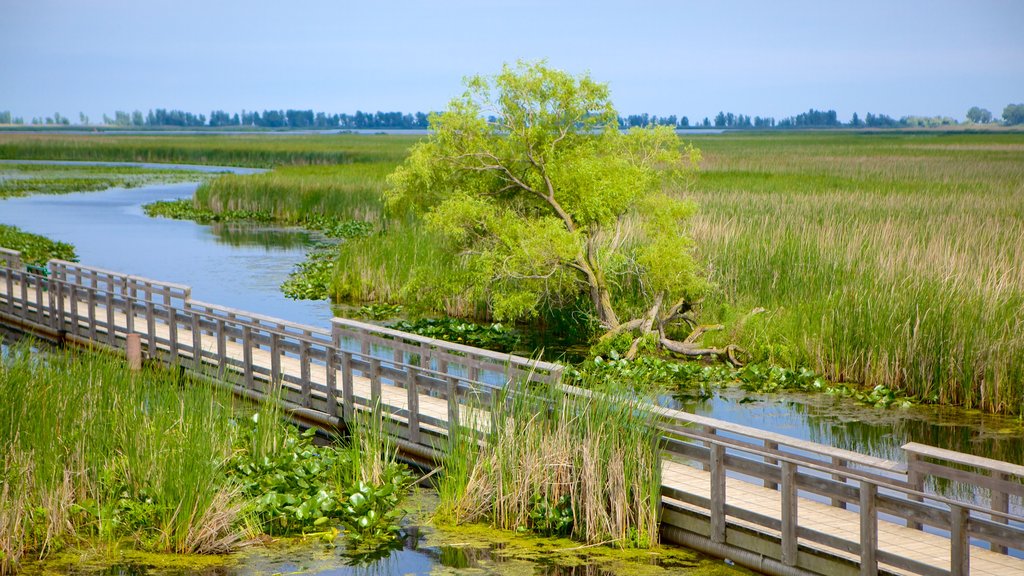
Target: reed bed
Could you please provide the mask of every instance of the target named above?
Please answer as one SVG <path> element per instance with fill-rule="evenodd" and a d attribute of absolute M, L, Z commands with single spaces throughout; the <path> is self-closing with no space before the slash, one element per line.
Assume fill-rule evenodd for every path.
<path fill-rule="evenodd" d="M 697 141 L 707 160 L 699 180 L 685 192 L 702 206 L 692 230 L 717 289 L 704 303 L 705 321 L 734 321 L 753 306 L 765 306 L 770 313 L 722 336 L 737 339 L 757 354 L 780 364 L 809 366 L 835 380 L 893 387 L 920 399 L 996 412 L 1020 413 L 1024 405 L 1024 206 L 1024 135 L 901 135 L 801 134 L 702 138 Z"/>
<path fill-rule="evenodd" d="M 283 165 L 333 164 L 399 161 L 404 157 L 409 146 L 417 140 L 418 136 L 397 136 L 379 137 L 350 134 L 328 135 L 291 135 L 285 134 L 221 135 L 149 134 L 127 135 L 8 134 L 0 133 L 0 158 L 99 161 L 124 161 L 260 167 Z"/>
<path fill-rule="evenodd" d="M 569 536 L 590 544 L 603 543 L 626 547 L 651 547 L 658 543 L 658 519 L 661 487 L 658 433 L 648 414 L 637 407 L 640 400 L 616 394 L 586 398 L 566 396 L 557 386 L 533 388 L 531 394 L 502 399 L 493 410 L 493 425 L 482 446 L 477 442 L 472 423 L 450 430 L 444 472 L 438 483 L 440 502 L 437 514 L 441 520 L 458 523 L 484 521 L 503 529 L 532 531 L 539 534 Z"/>
<path fill-rule="evenodd" d="M 26 555 L 40 556 L 87 539 L 108 542 L 130 539 L 153 551 L 180 552 L 225 552 L 243 537 L 235 527 L 240 508 L 236 490 L 227 482 L 220 465 L 232 455 L 231 397 L 197 382 L 179 379 L 175 371 L 149 370 L 136 374 L 129 372 L 122 360 L 98 353 L 75 357 L 64 351 L 40 357 L 25 343 L 11 347 L 0 367 L 0 438 L 4 495 L 0 500 L 0 573 L 12 572 Z"/>
<path fill-rule="evenodd" d="M 315 216 L 348 220 L 376 221 L 380 215 L 384 180 L 397 164 L 393 162 L 373 162 L 318 166 L 282 166 L 270 172 L 254 175 L 224 175 L 201 185 L 197 191 L 194 200 L 196 206 L 217 212 L 234 211 L 268 212 L 276 219 L 292 222 Z"/>

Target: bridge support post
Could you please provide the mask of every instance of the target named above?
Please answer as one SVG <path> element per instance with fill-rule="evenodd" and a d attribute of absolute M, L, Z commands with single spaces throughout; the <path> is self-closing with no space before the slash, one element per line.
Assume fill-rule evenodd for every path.
<path fill-rule="evenodd" d="M 141 370 L 142 365 L 141 336 L 137 333 L 128 333 L 126 336 L 126 355 L 128 366 L 130 371 L 135 372 Z"/>

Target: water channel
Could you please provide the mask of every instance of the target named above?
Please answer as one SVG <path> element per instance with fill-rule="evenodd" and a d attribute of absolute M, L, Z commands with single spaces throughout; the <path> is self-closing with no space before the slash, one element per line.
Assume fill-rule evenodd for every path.
<path fill-rule="evenodd" d="M 32 196 L 0 200 L 0 222 L 74 245 L 83 264 L 191 286 L 195 299 L 321 327 L 328 327 L 332 309 L 326 301 L 296 301 L 285 298 L 278 288 L 296 264 L 303 260 L 307 249 L 322 238 L 300 229 L 244 224 L 200 225 L 192 222 L 146 217 L 141 206 L 155 201 L 192 197 L 198 183 L 156 184 L 132 189 L 115 188 L 100 192 Z M 902 460 L 901 444 L 913 441 L 1024 464 L 1024 431 L 1019 420 L 944 408 L 879 409 L 857 406 L 851 401 L 822 396 L 778 395 L 750 395 L 737 391 L 725 391 L 706 401 L 678 406 L 691 412 L 890 459 Z M 403 566 L 358 572 L 317 566 L 312 572 L 328 574 L 411 572 L 419 573 L 446 566 L 440 546 L 431 545 L 418 552 L 415 545 L 398 554 L 412 554 L 407 561 L 396 559 Z M 252 172 L 244 169 L 200 167 L 205 171 Z M 532 573 L 569 574 L 536 567 Z M 480 553 L 473 558 L 492 558 L 491 553 Z M 466 568 L 468 562 L 464 557 L 455 563 Z M 470 563 L 480 569 L 482 560 Z M 496 573 L 488 569 L 473 573 Z"/>

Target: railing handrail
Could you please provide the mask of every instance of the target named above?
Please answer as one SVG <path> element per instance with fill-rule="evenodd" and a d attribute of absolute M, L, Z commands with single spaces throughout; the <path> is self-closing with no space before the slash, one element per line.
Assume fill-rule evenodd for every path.
<path fill-rule="evenodd" d="M 560 372 L 564 369 L 563 365 L 525 357 L 509 353 L 501 353 L 411 333 L 350 319 L 340 318 L 331 318 L 332 325 L 349 327 L 367 333 L 393 337 L 426 345 L 436 346 L 448 350 L 466 354 L 471 357 L 484 358 L 491 360 L 498 364 L 511 364 L 528 368 L 546 370 L 552 372 Z"/>
<path fill-rule="evenodd" d="M 904 451 L 920 456 L 942 460 L 992 472 L 1004 474 L 1024 479 L 1024 466 L 980 456 L 973 455 L 918 443 L 911 442 L 901 446 Z"/>

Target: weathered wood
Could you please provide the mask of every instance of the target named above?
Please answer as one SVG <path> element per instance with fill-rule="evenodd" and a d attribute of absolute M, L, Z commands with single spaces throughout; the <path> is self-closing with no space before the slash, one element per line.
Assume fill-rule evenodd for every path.
<path fill-rule="evenodd" d="M 311 407 L 312 403 L 310 369 L 309 345 L 307 341 L 303 340 L 300 343 L 300 353 L 299 357 L 300 367 L 300 375 L 303 398 L 303 406 L 307 408 Z"/>
<path fill-rule="evenodd" d="M 354 414 L 354 404 L 355 400 L 353 380 L 352 354 L 348 352 L 340 352 L 342 369 L 343 413 L 345 420 L 350 423 Z"/>
<path fill-rule="evenodd" d="M 845 460 L 839 456 L 835 455 L 831 457 L 831 462 L 834 469 L 839 470 L 847 467 L 847 464 Z M 846 502 L 840 498 L 834 496 L 831 500 L 832 507 L 833 506 L 846 509 Z M 840 482 L 845 482 L 845 477 L 841 474 L 835 473 L 831 476 L 833 480 Z"/>
<path fill-rule="evenodd" d="M 710 490 L 711 498 L 710 508 L 711 528 L 711 540 L 716 543 L 724 543 L 726 534 L 726 517 L 725 513 L 726 491 L 725 448 L 720 444 L 715 444 L 710 447 L 710 473 L 711 486 Z"/>
<path fill-rule="evenodd" d="M 778 442 L 768 439 L 763 440 L 763 445 L 766 451 L 773 452 L 778 451 L 779 447 Z M 778 489 L 778 484 L 773 480 L 765 478 L 763 482 L 764 487 L 774 490 Z M 778 465 L 778 460 L 768 455 L 763 457 L 763 461 L 770 466 L 774 466 Z"/>
<path fill-rule="evenodd" d="M 781 475 L 781 528 L 782 562 L 787 565 L 792 566 L 796 565 L 797 560 L 798 544 L 797 530 L 798 524 L 798 506 L 796 476 L 796 465 L 790 461 L 782 462 Z"/>
<path fill-rule="evenodd" d="M 126 334 L 126 357 L 129 370 L 135 372 L 141 370 L 142 364 L 141 338 L 139 334 L 135 333 Z"/>
<path fill-rule="evenodd" d="M 243 348 L 243 374 L 245 385 L 248 389 L 254 389 L 253 351 L 251 339 L 252 328 L 248 326 L 243 326 L 243 338 L 241 343 Z"/>
<path fill-rule="evenodd" d="M 1009 497 L 1007 493 L 990 487 L 990 504 L 993 511 L 999 514 L 1008 514 L 1009 510 Z M 1010 476 L 1004 472 L 994 470 L 990 472 L 994 479 L 998 481 L 1009 482 Z M 990 541 L 990 550 L 1003 554 L 1007 554 L 1008 548 Z M 1009 521 L 1003 516 L 993 515 L 992 520 L 997 523 L 1006 525 Z"/>
<path fill-rule="evenodd" d="M 951 559 L 950 572 L 951 576 L 970 576 L 970 551 L 969 547 L 968 512 L 964 507 L 953 505 L 950 510 L 951 526 L 950 544 L 951 548 Z"/>
<path fill-rule="evenodd" d="M 878 519 L 876 505 L 877 486 L 869 482 L 861 481 L 860 486 L 860 559 L 861 566 L 860 571 L 861 576 L 876 576 L 878 572 L 877 556 L 878 542 Z"/>
<path fill-rule="evenodd" d="M 417 386 L 415 374 L 409 369 L 406 377 L 405 384 L 407 392 L 408 420 L 408 434 L 407 439 L 413 443 L 420 443 L 419 408 L 419 394 L 417 390 Z"/>
<path fill-rule="evenodd" d="M 375 408 L 379 404 L 381 395 L 381 360 L 371 357 L 370 362 L 371 402 Z"/>

